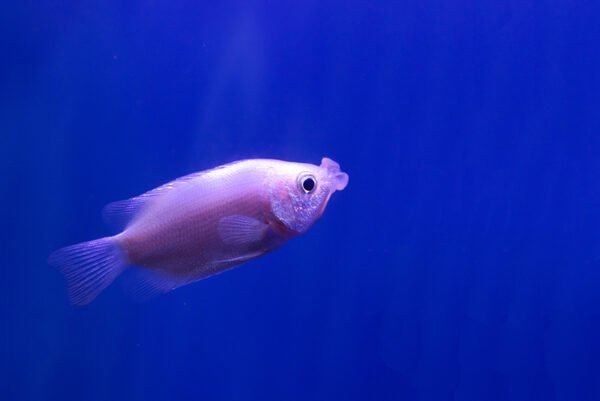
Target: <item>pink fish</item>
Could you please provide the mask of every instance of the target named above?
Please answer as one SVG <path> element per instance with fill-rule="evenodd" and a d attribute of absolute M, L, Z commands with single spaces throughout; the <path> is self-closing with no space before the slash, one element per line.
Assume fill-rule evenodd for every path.
<path fill-rule="evenodd" d="M 59 268 L 66 278 L 71 302 L 78 305 L 88 304 L 130 266 L 138 266 L 139 291 L 146 294 L 162 293 L 221 272 L 279 248 L 289 240 L 307 231 L 321 216 L 333 192 L 344 189 L 348 182 L 348 175 L 340 170 L 339 164 L 328 158 L 323 158 L 320 166 L 275 160 L 257 159 L 239 161 L 182 177 L 134 198 L 109 204 L 103 209 L 106 220 L 123 223 L 124 230 L 116 235 L 74 245 L 58 250 L 50 255 L 48 263 Z"/>

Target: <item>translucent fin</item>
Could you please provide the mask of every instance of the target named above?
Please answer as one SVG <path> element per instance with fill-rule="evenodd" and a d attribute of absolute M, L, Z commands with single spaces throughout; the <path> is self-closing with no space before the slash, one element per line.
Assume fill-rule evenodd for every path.
<path fill-rule="evenodd" d="M 134 268 L 130 273 L 125 275 L 123 282 L 123 289 L 136 301 L 141 302 L 149 300 L 158 295 L 166 293 L 188 283 L 187 278 L 171 276 L 159 270 L 144 268 Z"/>
<path fill-rule="evenodd" d="M 102 212 L 105 222 L 113 227 L 120 229 L 124 229 L 132 219 L 136 216 L 146 203 L 149 198 L 146 198 L 141 196 L 134 198 L 110 203 L 104 207 Z"/>
<path fill-rule="evenodd" d="M 233 257 L 225 259 L 221 259 L 214 262 L 218 266 L 227 266 L 234 267 L 248 261 L 258 257 L 264 255 L 265 252 L 261 251 L 256 251 L 241 256 Z"/>
<path fill-rule="evenodd" d="M 78 244 L 57 250 L 49 256 L 48 263 L 58 268 L 65 276 L 68 286 L 68 292 L 71 302 L 76 305 L 86 305 L 92 301 L 126 269 L 126 260 L 115 237 L 107 237 L 100 239 Z"/>
<path fill-rule="evenodd" d="M 183 189 L 190 186 L 193 181 L 209 173 L 226 168 L 239 162 L 234 162 L 211 169 L 190 174 L 176 179 L 136 197 L 111 203 L 105 206 L 102 213 L 105 221 L 110 225 L 119 229 L 124 229 L 142 211 L 147 207 L 151 200 L 175 190 Z"/>
<path fill-rule="evenodd" d="M 234 245 L 244 245 L 258 242 L 263 239 L 267 231 L 268 225 L 254 218 L 241 215 L 233 215 L 222 218 L 219 222 L 218 231 L 225 244 Z"/>
<path fill-rule="evenodd" d="M 122 281 L 124 290 L 132 297 L 134 301 L 143 302 L 181 287 L 219 274 L 252 259 L 264 254 L 264 252 L 256 251 L 246 255 L 215 261 L 211 266 L 202 266 L 192 270 L 188 274 L 179 276 L 174 276 L 160 269 L 136 268 L 129 270 Z"/>

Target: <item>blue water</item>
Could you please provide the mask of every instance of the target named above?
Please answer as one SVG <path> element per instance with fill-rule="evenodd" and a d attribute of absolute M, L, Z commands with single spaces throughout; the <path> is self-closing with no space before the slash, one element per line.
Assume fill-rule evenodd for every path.
<path fill-rule="evenodd" d="M 0 289 L 0 400 L 600 400 L 600 7 L 591 1 L 400 1 L 396 2 L 266 1 L 41 1 L 4 3 L 0 7 L 0 203 L 2 211 Z M 49 252 L 62 246 L 111 234 L 99 215 L 107 202 L 134 196 L 181 175 L 242 158 L 266 157 L 318 163 L 324 154 L 336 160 L 351 177 L 347 189 L 334 195 L 322 219 L 307 233 L 276 252 L 236 269 L 141 304 L 131 301 L 117 282 L 86 308 L 70 307 L 61 275 L 45 263 Z"/>

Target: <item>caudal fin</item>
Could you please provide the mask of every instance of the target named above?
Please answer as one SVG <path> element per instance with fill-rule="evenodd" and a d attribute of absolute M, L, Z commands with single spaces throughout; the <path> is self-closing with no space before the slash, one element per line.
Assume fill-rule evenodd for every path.
<path fill-rule="evenodd" d="M 71 302 L 76 305 L 85 305 L 90 303 L 124 271 L 127 266 L 126 260 L 117 239 L 112 236 L 70 246 L 57 250 L 49 256 L 48 263 L 58 268 L 65 276 L 68 286 L 68 292 Z"/>

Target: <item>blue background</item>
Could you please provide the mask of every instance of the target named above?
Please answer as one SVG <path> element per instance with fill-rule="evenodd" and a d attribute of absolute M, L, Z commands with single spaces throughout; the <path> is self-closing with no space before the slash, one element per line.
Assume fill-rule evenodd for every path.
<path fill-rule="evenodd" d="M 600 400 L 600 9 L 591 1 L 535 1 L 531 0 L 355 2 L 311 1 L 156 1 L 43 1 L 3 2 L 0 10 L 0 204 L 2 211 L 0 289 L 0 400 Z M 323 218 L 307 233 L 279 251 L 237 269 L 141 304 L 132 302 L 116 283 L 87 308 L 69 306 L 62 277 L 45 263 L 48 254 L 56 248 L 110 234 L 99 215 L 103 204 L 138 194 L 181 175 L 242 158 L 269 157 L 318 163 L 324 154 L 334 159 L 351 175 L 348 188 L 333 197 Z"/>

